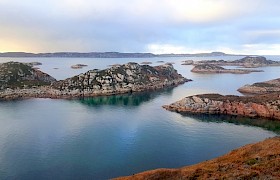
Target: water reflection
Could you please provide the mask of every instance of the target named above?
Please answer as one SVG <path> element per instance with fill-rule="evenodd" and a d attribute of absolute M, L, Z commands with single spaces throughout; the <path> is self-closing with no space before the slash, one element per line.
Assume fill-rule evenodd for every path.
<path fill-rule="evenodd" d="M 200 114 L 182 114 L 182 116 L 190 117 L 200 121 L 207 122 L 224 123 L 224 122 L 228 123 L 232 123 L 236 125 L 242 125 L 259 127 L 276 133 L 279 134 L 280 134 L 280 121 L 277 121 L 260 118 L 251 118 L 239 116 L 218 115 Z"/>
<path fill-rule="evenodd" d="M 92 106 L 112 105 L 115 106 L 138 106 L 145 102 L 151 101 L 153 99 L 163 94 L 168 95 L 172 94 L 173 88 L 168 88 L 158 91 L 139 92 L 126 94 L 109 96 L 102 96 L 85 98 L 77 100 L 75 100 L 85 105 Z"/>

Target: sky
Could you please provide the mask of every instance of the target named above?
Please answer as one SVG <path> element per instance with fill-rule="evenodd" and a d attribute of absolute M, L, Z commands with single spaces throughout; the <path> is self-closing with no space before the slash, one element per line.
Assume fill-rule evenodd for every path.
<path fill-rule="evenodd" d="M 274 0 L 23 0 L 0 0 L 0 52 L 97 52 L 151 52 L 156 54 L 163 53 L 193 53 L 219 51 L 229 53 L 270 55 L 280 55 L 280 0 Z"/>

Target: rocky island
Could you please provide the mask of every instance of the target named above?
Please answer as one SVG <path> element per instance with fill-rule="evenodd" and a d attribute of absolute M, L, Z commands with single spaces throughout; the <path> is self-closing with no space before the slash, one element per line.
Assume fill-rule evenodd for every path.
<path fill-rule="evenodd" d="M 255 83 L 251 85 L 246 85 L 238 89 L 238 91 L 242 93 L 255 94 L 261 94 L 275 92 L 280 92 L 280 78 L 276 79 L 268 81 Z"/>
<path fill-rule="evenodd" d="M 45 73 L 31 66 L 33 65 L 28 63 L 10 62 L 0 64 L 0 100 L 8 100 L 24 98 L 35 97 L 42 97 L 46 96 L 46 92 L 40 88 L 44 86 L 48 86 L 52 83 L 56 81 L 56 79 Z"/>
<path fill-rule="evenodd" d="M 74 64 L 76 65 L 72 65 L 71 68 L 74 69 L 80 69 L 89 65 L 81 64 Z"/>
<path fill-rule="evenodd" d="M 160 89 L 166 87 L 177 85 L 189 81 L 181 75 L 174 69 L 172 65 L 168 64 L 153 67 L 148 65 L 140 65 L 136 63 L 129 63 L 122 65 L 117 65 L 104 70 L 91 70 L 85 73 L 69 78 L 65 80 L 55 82 L 51 86 L 51 92 L 52 96 L 59 97 L 85 97 L 101 95 L 108 95 L 142 91 Z"/>
<path fill-rule="evenodd" d="M 258 143 L 246 145 L 240 148 L 233 150 L 227 154 L 220 157 L 197 164 L 176 169 L 158 169 L 144 172 L 130 176 L 118 178 L 115 179 L 120 180 L 142 180 L 146 179 L 153 180 L 166 179 L 170 180 L 185 179 L 202 179 L 200 180 L 209 179 L 276 179 L 280 179 L 280 137 L 273 137 L 275 138 L 270 138 Z"/>
<path fill-rule="evenodd" d="M 195 62 L 192 60 L 186 60 L 181 62 L 183 63 L 180 65 L 191 65 Z"/>
<path fill-rule="evenodd" d="M 56 81 L 54 78 L 47 74 L 35 68 L 32 68 L 32 65 L 23 63 L 15 62 L 6 62 L 8 63 L 4 63 L 0 64 L 0 88 L 1 90 L 9 88 L 10 89 L 16 89 L 29 88 L 36 87 L 44 85 L 50 85 L 51 83 Z"/>
<path fill-rule="evenodd" d="M 280 62 L 278 61 L 267 60 L 265 57 L 259 56 L 246 56 L 244 58 L 232 61 L 218 60 L 214 60 L 200 61 L 194 62 L 194 65 L 207 64 L 209 64 L 221 66 L 239 66 L 247 68 L 252 68 L 270 66 L 280 66 Z"/>
<path fill-rule="evenodd" d="M 264 72 L 261 70 L 256 70 L 240 69 L 227 69 L 217 65 L 213 64 L 198 64 L 200 65 L 196 65 L 191 71 L 191 72 L 207 74 L 214 73 L 224 73 L 241 74 L 247 74 L 253 72 Z"/>
<path fill-rule="evenodd" d="M 35 97 L 40 98 L 71 98 L 88 97 L 102 95 L 109 95 L 144 91 L 160 89 L 167 87 L 174 86 L 190 81 L 179 74 L 178 74 L 171 64 L 166 64 L 154 67 L 147 65 L 140 65 L 136 63 L 129 63 L 122 65 L 118 65 L 102 70 L 95 69 L 87 72 L 61 81 L 57 81 L 52 77 L 45 73 L 33 68 L 29 65 L 23 63 L 13 62 L 5 63 L 0 65 L 1 72 L 0 73 L 0 100 L 9 100 Z"/>
<path fill-rule="evenodd" d="M 256 118 L 259 117 L 271 119 L 280 120 L 280 93 L 275 93 L 271 94 L 268 94 L 252 96 L 235 96 L 231 95 L 225 96 L 218 94 L 209 94 L 197 95 L 186 97 L 172 104 L 163 106 L 165 109 L 181 113 L 186 113 L 197 114 L 195 113 L 204 114 L 220 114 L 240 116 L 244 116 Z"/>

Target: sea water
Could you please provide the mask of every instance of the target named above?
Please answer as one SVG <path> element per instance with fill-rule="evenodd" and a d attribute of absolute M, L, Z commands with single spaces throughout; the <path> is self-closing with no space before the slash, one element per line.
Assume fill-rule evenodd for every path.
<path fill-rule="evenodd" d="M 14 61 L 27 62 L 37 61 L 43 63 L 39 68 L 59 80 L 85 72 L 90 69 L 103 69 L 112 64 L 122 64 L 128 62 L 136 62 L 151 61 L 153 66 L 163 64 L 156 61 L 172 62 L 180 74 L 194 81 L 175 87 L 153 92 L 148 92 L 111 96 L 107 96 L 74 100 L 42 99 L 32 99 L 16 101 L 0 102 L 0 179 L 106 179 L 121 176 L 130 175 L 143 171 L 158 168 L 175 168 L 193 164 L 214 158 L 246 144 L 253 143 L 278 134 L 280 130 L 280 123 L 261 119 L 239 118 L 225 116 L 189 115 L 183 115 L 173 112 L 166 111 L 162 106 L 181 99 L 186 96 L 203 93 L 214 93 L 242 95 L 235 90 L 244 85 L 272 79 L 279 78 L 279 67 L 269 67 L 257 68 L 265 71 L 248 74 L 198 74 L 190 72 L 192 66 L 181 65 L 181 61 L 191 59 L 195 60 L 218 59 L 233 60 L 241 57 L 229 56 L 217 57 L 159 58 L 138 59 L 128 58 L 107 58 L 103 59 L 91 58 L 0 58 L 0 62 Z M 89 65 L 82 69 L 71 69 L 71 65 L 80 63 Z M 280 60 L 279 56 L 269 56 L 273 60 Z"/>

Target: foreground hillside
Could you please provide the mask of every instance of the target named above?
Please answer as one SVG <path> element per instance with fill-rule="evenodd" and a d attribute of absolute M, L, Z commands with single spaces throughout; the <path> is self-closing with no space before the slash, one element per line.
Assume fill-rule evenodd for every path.
<path fill-rule="evenodd" d="M 207 161 L 198 164 L 177 169 L 158 169 L 144 172 L 131 176 L 119 178 L 116 179 L 123 180 L 141 180 L 139 179 L 154 180 L 167 179 L 171 180 L 184 179 L 276 179 L 280 179 L 280 137 L 274 137 L 258 143 L 254 144 L 250 144 L 232 151 L 226 155 Z"/>

